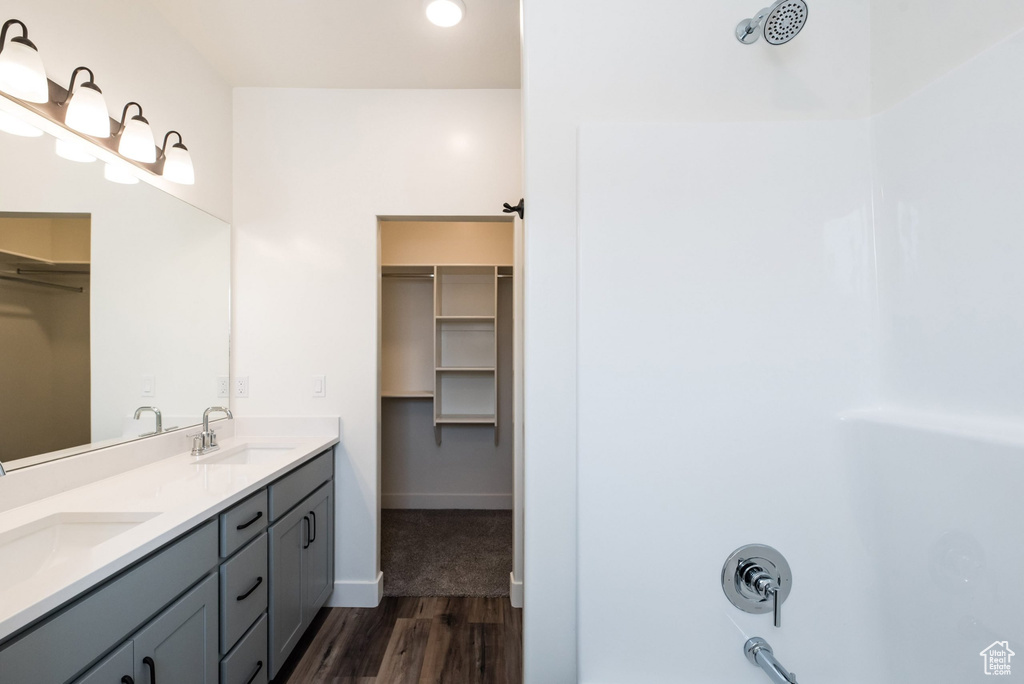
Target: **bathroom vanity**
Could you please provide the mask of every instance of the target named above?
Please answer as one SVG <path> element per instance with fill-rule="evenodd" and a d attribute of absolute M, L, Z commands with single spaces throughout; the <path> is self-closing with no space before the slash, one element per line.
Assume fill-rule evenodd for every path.
<path fill-rule="evenodd" d="M 93 684 L 237 684 L 268 682 L 278 671 L 334 588 L 334 446 L 338 441 L 337 419 L 312 419 L 297 427 L 280 418 L 266 427 L 236 437 L 234 421 L 220 421 L 220 449 L 197 458 L 188 453 L 184 431 L 21 470 L 0 479 L 0 494 L 11 494 L 0 515 L 0 681 Z"/>

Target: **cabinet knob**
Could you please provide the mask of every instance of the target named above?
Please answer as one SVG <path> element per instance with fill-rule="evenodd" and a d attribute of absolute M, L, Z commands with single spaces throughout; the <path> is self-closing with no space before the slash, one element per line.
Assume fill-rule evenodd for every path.
<path fill-rule="evenodd" d="M 130 676 L 128 675 L 124 675 L 121 680 L 121 684 L 134 684 L 134 679 Z"/>

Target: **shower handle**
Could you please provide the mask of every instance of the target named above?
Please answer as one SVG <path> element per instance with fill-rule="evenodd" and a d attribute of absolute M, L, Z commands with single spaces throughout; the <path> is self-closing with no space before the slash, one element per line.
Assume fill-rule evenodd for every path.
<path fill-rule="evenodd" d="M 721 580 L 724 593 L 732 604 L 745 612 L 757 614 L 772 612 L 774 627 L 781 627 L 781 606 L 788 596 L 792 586 L 792 573 L 786 559 L 775 549 L 766 545 L 752 544 L 737 549 L 727 558 L 722 570 Z"/>
<path fill-rule="evenodd" d="M 755 560 L 746 560 L 737 569 L 737 574 L 749 590 L 765 601 L 771 600 L 774 626 L 781 627 L 781 620 L 779 594 L 779 586 L 772 574 L 764 568 Z"/>

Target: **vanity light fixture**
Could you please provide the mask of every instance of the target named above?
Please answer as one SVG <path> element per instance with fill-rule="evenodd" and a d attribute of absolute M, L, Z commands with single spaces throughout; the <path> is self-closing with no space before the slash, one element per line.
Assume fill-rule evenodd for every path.
<path fill-rule="evenodd" d="M 61 105 L 66 106 L 65 123 L 70 129 L 98 138 L 108 138 L 112 132 L 106 103 L 101 90 L 94 82 L 94 73 L 88 68 L 83 66 L 76 68 L 73 72 L 67 95 Z M 88 73 L 88 80 L 80 84 L 75 91 L 75 81 L 82 70 Z"/>
<path fill-rule="evenodd" d="M 120 120 L 110 118 L 102 91 L 96 84 L 93 71 L 84 65 L 74 69 L 68 89 L 47 78 L 37 47 L 29 40 L 27 26 L 21 20 L 11 19 L 3 23 L 0 32 L 0 131 L 33 138 L 47 132 L 56 139 L 57 155 L 70 160 L 84 162 L 99 160 L 105 162 L 104 177 L 115 182 L 135 184 L 141 179 L 152 183 L 156 177 L 163 177 L 172 182 L 191 185 L 196 182 L 192 158 L 179 133 L 173 131 L 166 136 L 162 148 L 156 148 L 153 132 L 140 104 L 133 101 L 124 106 Z M 169 144 L 171 135 L 177 135 L 177 143 Z M 20 29 L 21 36 L 15 36 L 13 29 Z M 132 117 L 128 112 L 134 107 L 137 111 Z"/>
<path fill-rule="evenodd" d="M 5 111 L 0 111 L 0 130 L 10 134 L 25 137 L 38 137 L 43 135 L 43 131 L 28 123 L 21 120 Z"/>
<path fill-rule="evenodd" d="M 126 169 L 107 163 L 104 168 L 104 178 L 112 182 L 128 185 L 133 185 L 139 183 L 139 178 Z"/>
<path fill-rule="evenodd" d="M 35 103 L 45 103 L 49 101 L 49 86 L 42 60 L 37 48 L 28 37 L 28 30 L 24 23 L 16 19 L 11 19 L 4 23 L 0 35 L 0 90 L 19 99 Z M 21 28 L 22 36 L 16 36 L 7 41 L 7 32 L 14 24 Z"/>
<path fill-rule="evenodd" d="M 466 13 L 466 7 L 463 0 L 425 0 L 424 5 L 427 18 L 435 25 L 446 28 L 454 26 L 461 22 Z"/>
<path fill-rule="evenodd" d="M 181 134 L 176 131 L 169 131 L 165 136 L 160 156 L 164 159 L 163 171 L 162 176 L 172 182 L 185 185 L 193 185 L 195 181 L 194 167 L 188 149 L 184 146 Z M 168 149 L 168 142 L 171 135 L 177 135 L 178 142 Z"/>
<path fill-rule="evenodd" d="M 156 161 L 156 155 L 154 137 L 148 120 L 144 118 L 141 105 L 135 102 L 130 102 L 124 106 L 120 122 L 118 152 L 126 158 L 145 163 L 152 163 Z M 138 107 L 138 114 L 126 121 L 128 109 L 133 106 Z"/>

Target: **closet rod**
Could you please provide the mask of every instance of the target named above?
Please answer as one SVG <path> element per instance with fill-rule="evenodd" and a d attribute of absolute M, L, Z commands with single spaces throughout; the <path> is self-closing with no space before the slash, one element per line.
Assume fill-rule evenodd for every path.
<path fill-rule="evenodd" d="M 90 275 L 90 271 L 86 270 L 66 270 L 44 269 L 35 269 L 17 268 L 16 271 L 18 275 L 83 275 L 87 276 Z"/>
<path fill-rule="evenodd" d="M 390 273 L 381 274 L 383 278 L 394 278 L 417 279 L 433 279 L 433 274 L 412 274 Z"/>
<path fill-rule="evenodd" d="M 73 287 L 59 284 L 40 281 L 14 276 L 0 274 L 0 280 L 4 280 L 43 287 L 79 293 L 83 293 L 84 289 L 80 287 Z"/>
<path fill-rule="evenodd" d="M 498 274 L 497 277 L 500 278 L 513 278 L 514 276 L 510 274 Z"/>

